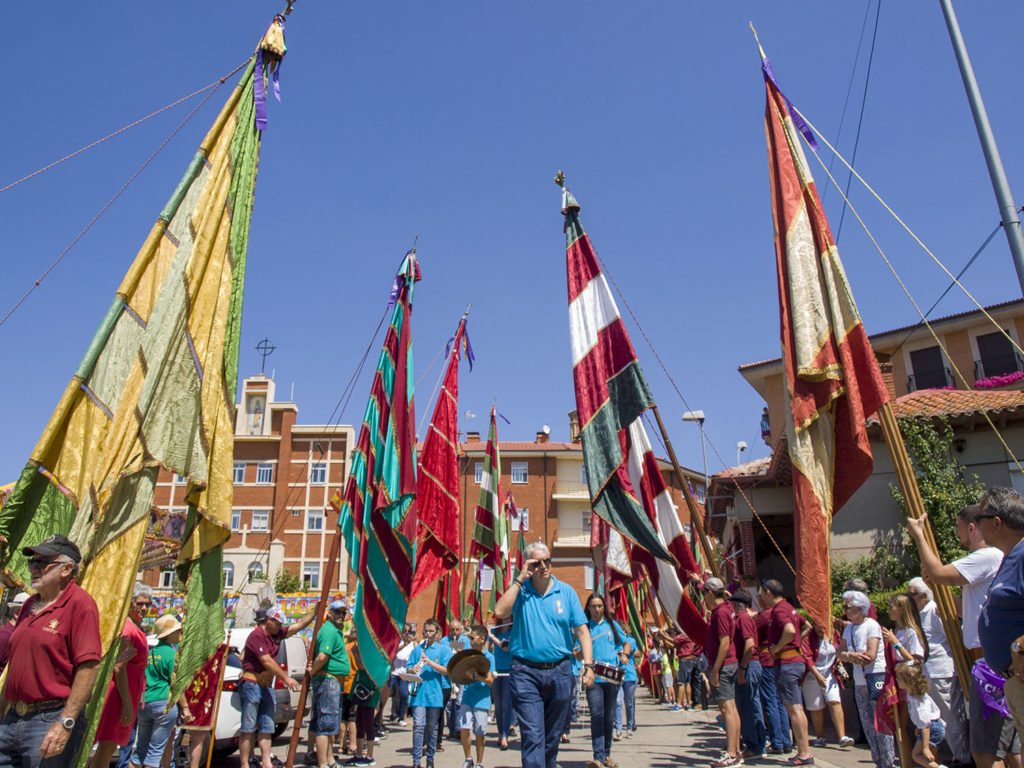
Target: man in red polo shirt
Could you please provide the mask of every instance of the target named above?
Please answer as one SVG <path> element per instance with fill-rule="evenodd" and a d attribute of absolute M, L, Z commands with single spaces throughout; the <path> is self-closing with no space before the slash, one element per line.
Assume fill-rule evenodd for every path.
<path fill-rule="evenodd" d="M 730 595 L 721 579 L 713 577 L 706 580 L 702 588 L 705 604 L 711 609 L 704 647 L 709 666 L 708 674 L 710 685 L 715 694 L 726 732 L 726 750 L 719 759 L 710 763 L 710 768 L 730 768 L 744 764 L 740 751 L 740 720 L 735 700 L 735 684 L 738 662 L 734 639 L 735 618 L 733 609 L 728 599 Z"/>
<path fill-rule="evenodd" d="M 802 620 L 790 603 L 784 599 L 782 584 L 774 579 L 763 580 L 759 592 L 759 600 L 770 612 L 766 639 L 772 656 L 776 663 L 775 680 L 779 700 L 785 707 L 789 717 L 798 754 L 789 758 L 787 762 L 795 766 L 814 765 L 814 759 L 810 752 L 807 718 L 803 706 L 801 682 L 806 670 L 805 661 L 801 648 L 800 627 Z"/>
<path fill-rule="evenodd" d="M 312 623 L 316 614 L 315 608 L 297 622 L 286 627 L 287 617 L 278 606 L 267 611 L 265 623 L 253 629 L 246 641 L 242 658 L 242 671 L 239 692 L 241 700 L 241 722 L 239 732 L 239 753 L 241 768 L 247 768 L 257 731 L 263 768 L 273 768 L 275 759 L 271 752 L 274 723 L 275 701 L 272 686 L 275 677 L 279 678 L 291 691 L 297 691 L 302 686 L 279 665 L 277 660 L 279 649 L 284 640 L 294 635 Z"/>
<path fill-rule="evenodd" d="M 0 765 L 38 765 L 41 759 L 58 758 L 52 765 L 70 765 L 85 733 L 87 722 L 80 714 L 92 691 L 101 657 L 98 609 L 92 597 L 74 582 L 81 556 L 78 547 L 64 536 L 53 535 L 34 547 L 25 547 L 32 587 L 36 592 L 23 606 L 10 639 L 10 655 L 7 678 L 0 705 L 11 705 L 0 727 Z"/>

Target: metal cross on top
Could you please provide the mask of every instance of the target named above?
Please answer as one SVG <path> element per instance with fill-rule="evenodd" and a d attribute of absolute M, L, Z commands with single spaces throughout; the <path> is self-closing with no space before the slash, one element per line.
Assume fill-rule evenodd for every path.
<path fill-rule="evenodd" d="M 266 337 L 255 346 L 256 351 L 262 356 L 261 369 L 261 375 L 264 375 L 266 358 L 276 350 L 276 346 L 272 345 L 269 339 Z"/>

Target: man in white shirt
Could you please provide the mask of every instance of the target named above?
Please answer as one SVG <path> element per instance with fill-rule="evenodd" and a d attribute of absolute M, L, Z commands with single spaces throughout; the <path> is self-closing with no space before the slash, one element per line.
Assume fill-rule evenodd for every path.
<path fill-rule="evenodd" d="M 967 763 L 971 760 L 966 722 L 966 714 L 962 694 L 954 702 L 952 694 L 956 673 L 944 627 L 938 614 L 931 589 L 921 577 L 914 577 L 908 584 L 907 593 L 915 602 L 919 610 L 922 627 L 928 643 L 928 659 L 923 666 L 930 685 L 929 695 L 938 707 L 939 715 L 946 724 L 945 740 L 955 761 L 959 763 Z"/>
<path fill-rule="evenodd" d="M 962 587 L 962 622 L 963 640 L 968 656 L 972 663 L 983 656 L 978 631 L 978 620 L 991 583 L 1002 561 L 1002 551 L 987 544 L 976 518 L 980 510 L 978 504 L 962 508 L 957 516 L 956 529 L 961 546 L 969 550 L 969 554 L 947 565 L 943 564 L 924 536 L 924 526 L 927 515 L 919 519 L 907 518 L 907 531 L 919 549 L 922 575 L 928 583 Z M 972 685 L 968 694 L 970 729 L 970 749 L 977 768 L 993 768 L 994 763 L 1005 759 L 1008 765 L 1018 768 L 1020 747 L 1012 718 L 1002 718 L 995 715 L 985 718 L 982 711 L 982 705 L 976 686 Z M 951 698 L 954 709 L 964 697 L 958 680 L 954 680 Z"/>

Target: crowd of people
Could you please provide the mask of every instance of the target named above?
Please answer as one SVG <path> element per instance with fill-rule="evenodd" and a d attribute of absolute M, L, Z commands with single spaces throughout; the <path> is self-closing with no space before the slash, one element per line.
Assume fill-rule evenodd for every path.
<path fill-rule="evenodd" d="M 550 550 L 540 541 L 527 545 L 525 565 L 494 607 L 494 625 L 450 623 L 445 635 L 438 620 L 427 619 L 418 638 L 414 626 L 406 625 L 390 679 L 379 688 L 363 667 L 345 600 L 334 600 L 307 656 L 312 702 L 306 762 L 322 768 L 375 765 L 374 745 L 385 732 L 387 703 L 392 724 L 411 727 L 412 768 L 435 768 L 446 732 L 461 742 L 464 768 L 484 768 L 488 726 L 494 722 L 499 750 L 508 749 L 517 729 L 523 768 L 555 768 L 560 744 L 571 741 L 581 698 L 588 704 L 591 768 L 618 768 L 612 746 L 636 731 L 635 698 L 643 665 L 652 693 L 673 711 L 716 706 L 726 747 L 709 768 L 729 768 L 777 754 L 795 766 L 814 765 L 813 747 L 825 746 L 825 711 L 830 715 L 838 748 L 850 747 L 840 692 L 852 685 L 859 728 L 877 768 L 893 768 L 900 750 L 893 734 L 905 734 L 912 761 L 923 768 L 1021 768 L 1019 730 L 1024 723 L 1024 500 L 1011 489 L 993 488 L 957 515 L 957 535 L 967 555 L 944 564 L 925 536 L 924 520 L 908 520 L 907 530 L 920 552 L 921 574 L 888 599 L 884 627 L 862 581 L 850 580 L 841 595 L 842 611 L 828 627 L 809 620 L 793 607 L 777 579 L 762 579 L 756 588 L 726 585 L 717 577 L 693 578 L 708 623 L 705 637 L 691 637 L 674 628 L 630 633 L 609 615 L 603 596 L 592 593 L 583 603 L 574 589 L 553 576 Z M 2 704 L 8 709 L 0 726 L 0 766 L 69 765 L 87 730 L 85 711 L 101 662 L 98 607 L 74 581 L 82 555 L 64 536 L 53 536 L 26 549 L 34 594 L 19 593 L 9 605 L 12 619 L 0 629 L 0 664 L 8 666 Z M 152 591 L 140 584 L 136 586 L 95 732 L 93 766 L 166 766 L 176 727 L 192 718 L 185 697 L 168 703 L 181 625 L 172 613 L 158 617 L 150 640 L 141 625 L 152 603 Z M 239 666 L 241 766 L 273 768 L 281 763 L 272 753 L 275 680 L 294 691 L 301 685 L 278 661 L 281 644 L 313 623 L 314 612 L 292 623 L 278 607 L 263 610 L 233 664 Z M 936 584 L 960 588 L 960 628 L 975 682 L 963 690 L 933 593 Z M 900 692 L 890 725 L 875 711 L 891 680 Z M 455 683 L 448 674 L 453 655 L 469 649 L 475 652 L 474 664 Z M 192 765 L 199 765 L 207 745 L 200 731 L 191 746 Z"/>

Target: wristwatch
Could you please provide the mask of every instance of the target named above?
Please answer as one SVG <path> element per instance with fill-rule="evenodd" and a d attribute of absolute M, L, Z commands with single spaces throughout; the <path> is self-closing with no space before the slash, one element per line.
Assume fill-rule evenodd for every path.
<path fill-rule="evenodd" d="M 594 668 L 594 664 L 592 663 L 583 663 L 583 668 L 593 670 Z"/>
<path fill-rule="evenodd" d="M 66 717 L 59 720 L 59 721 L 63 728 L 70 732 L 73 730 L 76 721 L 75 718 Z"/>
<path fill-rule="evenodd" d="M 1021 644 L 1019 639 L 1012 642 L 1011 647 L 1011 651 L 1016 654 L 1020 655 L 1024 655 L 1024 648 Z"/>

